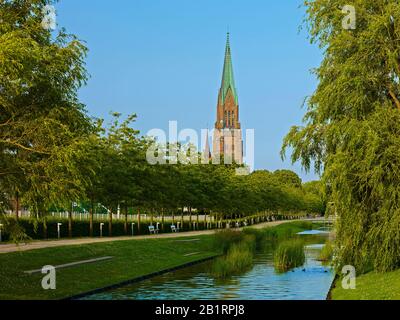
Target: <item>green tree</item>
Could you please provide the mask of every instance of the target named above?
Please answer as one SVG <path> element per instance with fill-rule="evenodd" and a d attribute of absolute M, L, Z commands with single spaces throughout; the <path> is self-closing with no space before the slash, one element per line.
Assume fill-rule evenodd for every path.
<path fill-rule="evenodd" d="M 387 271 L 400 267 L 400 196 L 400 88 L 399 84 L 400 70 L 400 7 L 397 0 L 358 0 L 352 1 L 356 14 L 356 29 L 343 28 L 345 15 L 341 8 L 350 2 L 341 0 L 304 1 L 307 9 L 307 25 L 313 42 L 317 42 L 324 51 L 324 60 L 316 72 L 319 82 L 318 88 L 307 101 L 308 109 L 303 127 L 293 127 L 284 142 L 283 153 L 288 146 L 293 148 L 292 161 L 300 161 L 308 171 L 313 163 L 318 173 L 324 171 L 323 178 L 324 184 L 329 186 L 329 201 L 334 204 L 339 217 L 337 235 L 338 263 L 356 265 L 359 273 L 372 267 L 380 271 Z"/>
<path fill-rule="evenodd" d="M 10 199 L 20 199 L 38 216 L 42 215 L 51 203 L 64 203 L 66 199 L 78 198 L 85 186 L 85 181 L 80 175 L 77 159 L 83 154 L 79 152 L 82 141 L 92 130 L 93 126 L 77 96 L 77 91 L 85 82 L 87 78 L 84 62 L 87 49 L 75 36 L 66 34 L 63 29 L 55 35 L 41 26 L 44 6 L 54 2 L 49 0 L 21 0 L 19 1 L 1 1 L 0 6 L 0 93 L 0 172 L 2 192 Z"/>

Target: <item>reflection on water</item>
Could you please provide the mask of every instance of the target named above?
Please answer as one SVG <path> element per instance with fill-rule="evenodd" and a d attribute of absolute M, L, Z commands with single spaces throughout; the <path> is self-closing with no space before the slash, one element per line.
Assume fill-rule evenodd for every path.
<path fill-rule="evenodd" d="M 319 236 L 311 236 L 307 238 L 306 253 L 306 262 L 304 266 L 282 274 L 275 273 L 273 262 L 273 247 L 269 246 L 264 252 L 256 255 L 253 268 L 245 274 L 234 276 L 228 280 L 215 280 L 208 272 L 211 268 L 211 262 L 205 263 L 167 274 L 129 286 L 103 293 L 94 295 L 86 298 L 92 300 L 204 300 L 325 300 L 334 277 L 332 270 L 328 267 L 323 266 L 321 262 L 317 261 L 319 253 L 325 241 L 325 237 Z"/>

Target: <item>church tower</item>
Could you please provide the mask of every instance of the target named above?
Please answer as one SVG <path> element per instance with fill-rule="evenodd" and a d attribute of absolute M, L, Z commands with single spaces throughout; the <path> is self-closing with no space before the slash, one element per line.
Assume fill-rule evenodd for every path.
<path fill-rule="evenodd" d="M 241 127 L 239 120 L 239 107 L 237 91 L 235 85 L 232 61 L 230 43 L 230 36 L 228 32 L 225 54 L 225 57 L 222 80 L 221 87 L 219 91 L 217 109 L 217 120 L 215 124 L 213 143 L 213 155 L 216 159 L 223 155 L 226 163 L 234 162 L 239 164 L 243 164 L 243 145 Z"/>

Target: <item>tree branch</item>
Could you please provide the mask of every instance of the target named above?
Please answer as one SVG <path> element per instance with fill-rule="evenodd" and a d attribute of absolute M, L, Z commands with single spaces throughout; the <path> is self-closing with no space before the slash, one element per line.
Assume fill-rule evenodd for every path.
<path fill-rule="evenodd" d="M 389 94 L 394 102 L 397 108 L 400 110 L 400 101 L 396 96 L 392 90 L 389 90 Z"/>
<path fill-rule="evenodd" d="M 42 151 L 38 150 L 33 148 L 27 147 L 21 144 L 14 141 L 0 140 L 0 142 L 7 144 L 10 144 L 15 146 L 21 149 L 35 153 L 43 154 L 47 155 L 51 155 L 51 153 L 50 152 Z"/>

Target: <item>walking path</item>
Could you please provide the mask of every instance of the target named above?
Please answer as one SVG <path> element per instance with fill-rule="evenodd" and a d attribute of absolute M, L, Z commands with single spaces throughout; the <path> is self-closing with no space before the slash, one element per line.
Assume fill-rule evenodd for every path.
<path fill-rule="evenodd" d="M 28 243 L 16 245 L 17 244 L 8 244 L 0 245 L 0 254 L 15 252 L 27 251 L 39 249 L 58 247 L 66 246 L 81 245 L 97 243 L 104 243 L 117 241 L 121 241 L 151 239 L 166 239 L 173 238 L 194 237 L 204 235 L 209 235 L 214 234 L 217 230 L 205 230 L 203 231 L 196 231 L 177 233 L 172 233 L 151 235 L 135 236 L 129 236 L 110 238 L 86 238 L 62 240 L 34 241 Z M 276 226 L 285 223 L 292 222 L 294 221 L 283 221 L 267 222 L 251 226 L 253 228 L 260 229 L 262 228 Z M 312 219 L 308 219 L 306 220 L 313 221 Z"/>

